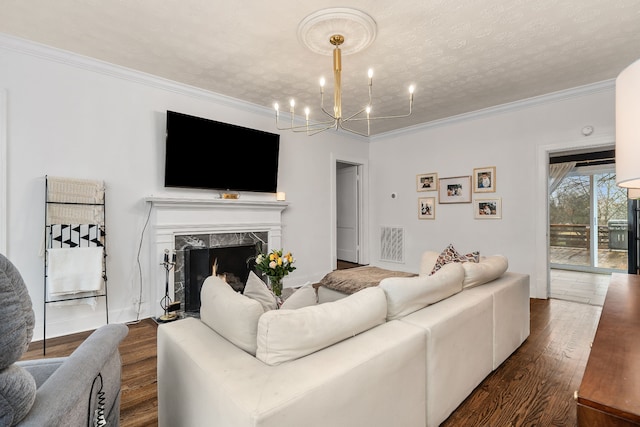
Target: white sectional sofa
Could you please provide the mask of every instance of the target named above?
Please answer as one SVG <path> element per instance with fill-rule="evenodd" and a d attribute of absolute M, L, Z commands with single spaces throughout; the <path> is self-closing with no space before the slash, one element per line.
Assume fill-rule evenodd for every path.
<path fill-rule="evenodd" d="M 158 326 L 158 409 L 160 426 L 341 426 L 439 426 L 489 373 L 500 365 L 529 336 L 529 276 L 507 271 L 506 257 L 482 257 L 478 263 L 448 263 L 433 275 L 428 275 L 439 253 L 426 252 L 423 257 L 419 277 L 385 279 L 377 286 L 364 289 L 350 295 L 318 289 L 318 303 L 301 308 L 264 311 L 257 301 L 227 290 L 228 285 L 215 277 L 208 278 L 203 288 L 201 319 L 189 318 Z"/>

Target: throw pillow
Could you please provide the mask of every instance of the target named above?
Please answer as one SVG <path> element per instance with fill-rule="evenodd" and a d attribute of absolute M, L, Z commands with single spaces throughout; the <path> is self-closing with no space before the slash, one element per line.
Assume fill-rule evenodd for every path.
<path fill-rule="evenodd" d="M 35 317 L 32 307 L 32 302 L 25 284 L 18 270 L 4 255 L 0 254 L 0 301 L 2 301 L 2 309 L 0 309 L 0 370 L 4 369 L 21 358 L 32 339 Z"/>
<path fill-rule="evenodd" d="M 453 262 L 478 262 L 479 258 L 479 252 L 473 252 L 468 254 L 462 255 L 456 250 L 452 244 L 449 244 L 439 255 L 431 272 L 431 274 L 435 274 L 440 268 L 446 264 Z"/>
<path fill-rule="evenodd" d="M 295 310 L 274 310 L 264 313 L 260 318 L 258 325 L 258 347 L 255 357 L 269 365 L 278 365 L 284 362 L 300 358 L 363 332 L 385 322 L 387 311 L 387 304 L 384 291 L 378 286 L 364 289 L 337 301 L 305 307 Z"/>
<path fill-rule="evenodd" d="M 257 301 L 262 305 L 265 311 L 276 309 L 278 308 L 278 303 L 276 297 L 263 281 L 252 271 L 249 274 L 243 293 L 247 297 Z"/>
<path fill-rule="evenodd" d="M 285 300 L 280 309 L 296 309 L 308 306 L 316 305 L 318 301 L 318 298 L 316 290 L 309 281 L 308 283 L 298 289 L 290 296 Z"/>
<path fill-rule="evenodd" d="M 0 425 L 5 426 L 13 426 L 19 423 L 29 412 L 35 400 L 36 392 L 36 384 L 34 378 L 23 368 L 14 364 L 0 371 Z"/>
<path fill-rule="evenodd" d="M 460 263 L 449 263 L 441 268 L 437 275 L 421 276 L 408 278 L 398 277 L 382 279 L 379 286 L 384 290 L 387 300 L 387 321 L 400 318 L 451 296 L 461 291 L 464 277 L 464 269 Z"/>
<path fill-rule="evenodd" d="M 243 350 L 255 356 L 257 345 L 256 341 L 258 321 L 265 311 L 262 304 L 256 300 L 248 298 L 237 292 L 227 283 L 217 276 L 210 276 L 204 281 L 201 291 L 201 302 L 200 315 L 201 321 L 227 340 Z"/>
<path fill-rule="evenodd" d="M 13 363 L 20 359 L 31 341 L 35 322 L 35 316 L 32 307 L 32 302 L 25 284 L 18 270 L 4 255 L 0 254 L 0 300 L 2 304 L 0 311 L 0 425 L 15 425 L 21 421 L 30 410 L 34 402 L 36 393 L 36 386 L 35 381 L 31 374 Z"/>

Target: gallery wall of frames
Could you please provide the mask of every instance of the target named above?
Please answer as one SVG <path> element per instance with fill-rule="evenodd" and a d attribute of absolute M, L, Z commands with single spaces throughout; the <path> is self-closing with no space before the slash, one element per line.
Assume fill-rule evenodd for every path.
<path fill-rule="evenodd" d="M 416 175 L 416 191 L 420 193 L 433 193 L 418 196 L 418 219 L 425 220 L 436 220 L 436 204 L 472 204 L 474 219 L 502 219 L 502 201 L 500 197 L 495 197 L 496 189 L 496 166 L 484 167 L 474 168 L 471 175 L 438 178 L 438 173 L 425 173 Z"/>

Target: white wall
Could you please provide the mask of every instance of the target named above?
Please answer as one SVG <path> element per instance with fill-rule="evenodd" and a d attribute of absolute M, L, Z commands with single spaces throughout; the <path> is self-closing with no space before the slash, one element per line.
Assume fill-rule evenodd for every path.
<path fill-rule="evenodd" d="M 371 261 L 383 267 L 417 272 L 421 253 L 425 250 L 442 251 L 450 242 L 461 251 L 479 250 L 481 255 L 504 254 L 509 258 L 510 270 L 530 274 L 533 297 L 546 298 L 547 280 L 546 206 L 547 152 L 571 148 L 606 145 L 614 142 L 614 91 L 612 81 L 452 119 L 409 131 L 374 139 L 370 147 L 371 183 Z M 436 220 L 417 220 L 417 198 L 437 195 L 437 193 L 416 192 L 416 174 L 437 173 L 439 178 L 472 175 L 473 168 L 496 166 L 496 192 L 473 194 L 474 198 L 502 198 L 502 220 L 475 220 L 471 204 L 436 204 Z M 406 233 L 406 254 L 404 265 L 379 261 L 379 229 L 381 225 L 403 226 Z M 580 130 L 587 125 L 595 126 L 595 133 L 587 138 L 582 135 Z M 389 198 L 392 192 L 399 193 L 396 199 Z"/>
<path fill-rule="evenodd" d="M 110 322 L 126 322 L 138 318 L 134 303 L 140 292 L 137 255 L 149 206 L 143 201 L 146 196 L 166 194 L 218 196 L 216 191 L 165 191 L 163 184 L 165 113 L 167 109 L 275 133 L 272 109 L 239 102 L 221 96 L 0 35 L 0 91 L 6 93 L 7 149 L 7 171 L 0 170 L 0 176 L 7 175 L 7 233 L 0 241 L 6 241 L 6 256 L 17 266 L 28 286 L 36 314 L 37 321 L 34 339 L 42 339 L 44 259 L 41 255 L 44 218 L 44 175 L 105 180 L 107 189 L 107 264 Z M 317 280 L 330 270 L 331 201 L 330 194 L 332 163 L 336 157 L 368 158 L 368 145 L 362 139 L 327 133 L 310 138 L 297 134 L 281 133 L 279 189 L 286 192 L 290 206 L 283 214 L 283 247 L 294 252 L 298 269 L 288 280 L 302 283 L 308 280 Z M 86 306 L 57 308 L 50 305 L 47 311 L 47 337 L 95 328 L 105 322 L 104 306 L 101 302 L 94 311 Z M 141 253 L 142 279 L 142 302 L 149 301 L 148 265 L 160 260 L 148 260 L 149 242 L 145 241 Z M 275 200 L 275 194 L 249 194 L 240 197 Z M 149 317 L 149 306 L 144 304 L 140 318 Z M 221 163 L 212 158 L 208 167 L 219 167 Z"/>

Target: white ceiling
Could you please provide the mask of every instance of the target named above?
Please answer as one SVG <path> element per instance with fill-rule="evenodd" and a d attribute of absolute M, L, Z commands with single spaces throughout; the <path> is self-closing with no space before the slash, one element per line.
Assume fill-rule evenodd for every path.
<path fill-rule="evenodd" d="M 266 107 L 271 107 L 276 100 L 283 106 L 294 96 L 299 106 L 308 105 L 317 112 L 319 101 L 318 78 L 323 75 L 331 82 L 332 68 L 331 57 L 309 51 L 297 38 L 297 25 L 311 13 L 329 7 L 349 7 L 365 12 L 376 21 L 377 34 L 371 45 L 358 53 L 343 56 L 343 108 L 345 116 L 367 104 L 367 68 L 374 68 L 373 105 L 375 115 L 403 114 L 408 106 L 407 85 L 416 85 L 414 112 L 410 118 L 375 122 L 371 131 L 376 134 L 527 98 L 615 78 L 621 70 L 640 57 L 640 0 L 401 0 L 394 2 L 378 0 L 354 0 L 333 4 L 320 0 L 289 1 L 277 0 L 219 1 L 213 0 L 0 0 L 0 32 L 5 33 L 173 80 Z"/>

